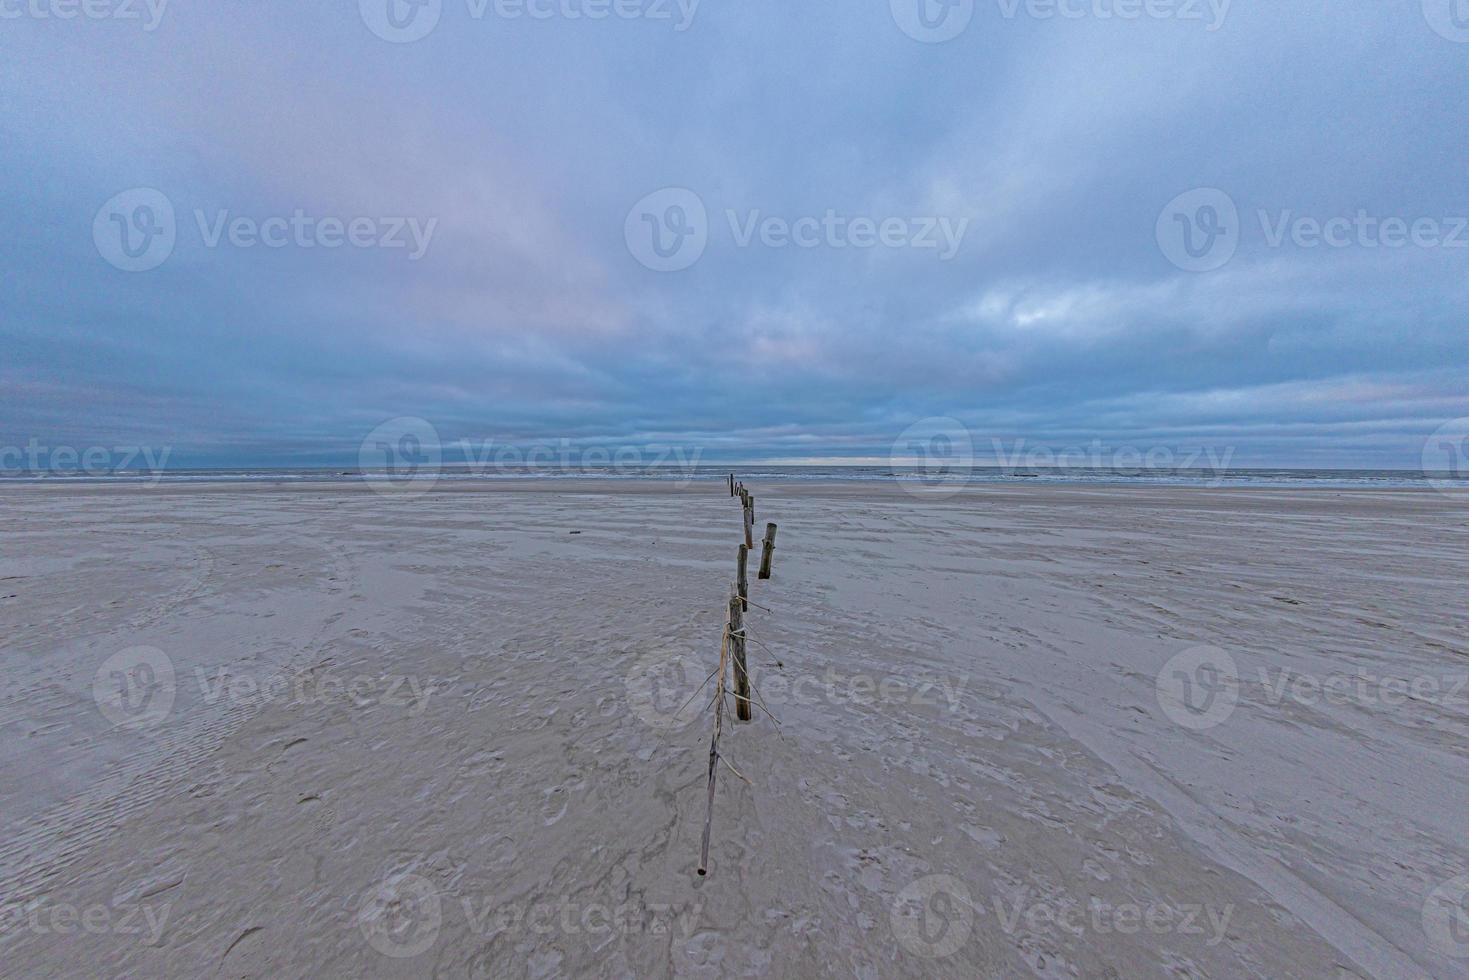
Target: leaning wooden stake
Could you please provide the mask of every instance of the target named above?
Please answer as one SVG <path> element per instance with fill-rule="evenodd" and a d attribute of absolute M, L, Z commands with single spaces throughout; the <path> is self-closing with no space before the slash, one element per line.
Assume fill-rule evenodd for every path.
<path fill-rule="evenodd" d="M 764 580 L 770 579 L 777 527 L 776 523 L 767 523 L 765 535 L 763 542 L 763 548 L 759 572 L 759 579 Z"/>
<path fill-rule="evenodd" d="M 737 584 L 738 594 L 742 602 L 742 611 L 748 611 L 748 597 L 749 593 L 748 586 L 747 568 L 749 549 L 741 543 L 738 550 L 737 565 Z"/>
<path fill-rule="evenodd" d="M 701 849 L 701 857 L 697 873 L 701 876 L 707 875 L 709 860 L 709 851 L 714 807 L 717 767 L 720 756 L 718 746 L 721 733 L 725 692 L 726 666 L 726 654 L 729 648 L 729 624 L 721 644 L 718 680 L 716 684 L 714 697 L 715 705 L 715 728 L 711 739 L 708 774 L 708 798 L 705 824 L 703 830 Z"/>
<path fill-rule="evenodd" d="M 752 707 L 750 697 L 750 684 L 746 662 L 746 645 L 743 627 L 743 602 L 737 594 L 731 597 L 729 607 L 730 634 L 729 641 L 734 670 L 737 719 L 745 723 L 752 719 Z"/>
<path fill-rule="evenodd" d="M 749 550 L 753 550 L 754 546 L 753 535 L 754 511 L 754 500 L 753 495 L 747 494 L 744 512 L 744 529 L 746 546 Z"/>

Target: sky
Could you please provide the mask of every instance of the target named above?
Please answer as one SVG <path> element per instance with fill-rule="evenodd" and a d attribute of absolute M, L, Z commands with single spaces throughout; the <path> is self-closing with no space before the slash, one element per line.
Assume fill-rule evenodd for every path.
<path fill-rule="evenodd" d="M 0 0 L 0 448 L 167 447 L 176 465 L 335 465 L 356 459 L 373 432 L 422 419 L 445 445 L 689 446 L 706 460 L 888 461 L 929 431 L 963 431 L 980 461 L 1020 446 L 1229 451 L 1234 465 L 1418 468 L 1434 433 L 1469 416 L 1469 3 L 1464 0 L 700 0 L 227 0 Z"/>

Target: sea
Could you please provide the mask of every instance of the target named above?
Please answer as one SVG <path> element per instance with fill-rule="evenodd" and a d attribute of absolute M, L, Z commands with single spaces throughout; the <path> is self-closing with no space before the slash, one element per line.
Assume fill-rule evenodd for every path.
<path fill-rule="evenodd" d="M 684 483 L 726 481 L 730 473 L 745 483 L 816 482 L 869 482 L 952 488 L 970 484 L 1132 484 L 1211 487 L 1344 488 L 1431 488 L 1469 491 L 1469 471 L 1457 473 L 1370 469 L 1102 467 L 1037 467 L 973 466 L 964 468 L 840 465 L 773 465 L 757 463 L 727 463 L 716 465 L 489 467 L 454 466 L 407 468 L 392 470 L 343 467 L 297 468 L 233 468 L 88 471 L 0 472 L 0 484 L 37 482 L 123 484 L 252 483 L 271 484 L 361 482 L 371 484 L 528 480 L 651 480 Z"/>

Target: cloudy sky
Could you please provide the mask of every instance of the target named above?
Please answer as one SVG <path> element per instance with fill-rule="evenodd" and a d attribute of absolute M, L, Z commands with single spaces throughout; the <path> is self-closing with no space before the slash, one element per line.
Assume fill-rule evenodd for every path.
<path fill-rule="evenodd" d="M 375 426 L 402 416 L 426 418 L 446 442 L 686 444 L 714 459 L 887 459 L 901 432 L 936 416 L 962 421 L 982 458 L 995 445 L 1229 447 L 1237 464 L 1416 468 L 1430 432 L 1469 413 L 1469 4 L 1459 0 L 554 0 L 237 0 L 192 4 L 132 0 L 0 0 L 0 343 L 0 445 L 169 446 L 180 464 L 331 464 L 352 459 Z"/>

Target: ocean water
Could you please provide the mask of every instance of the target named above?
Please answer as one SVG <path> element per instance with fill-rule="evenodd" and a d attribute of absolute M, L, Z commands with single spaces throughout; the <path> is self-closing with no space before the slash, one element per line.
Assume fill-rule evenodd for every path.
<path fill-rule="evenodd" d="M 966 484 L 1046 483 L 1059 484 L 1140 484 L 1213 487 L 1244 486 L 1291 488 L 1431 488 L 1469 491 L 1469 474 L 1367 469 L 1206 468 L 1022 467 L 978 466 L 949 470 L 923 467 L 729 464 L 688 466 L 463 467 L 447 465 L 438 469 L 362 470 L 351 468 L 298 468 L 184 469 L 0 473 L 0 484 L 18 482 L 57 482 L 126 484 L 237 483 L 279 484 L 341 482 L 389 483 L 412 480 L 453 482 L 540 479 L 654 480 L 685 483 L 725 481 L 731 472 L 744 482 L 898 482 L 917 486 L 954 487 Z"/>

